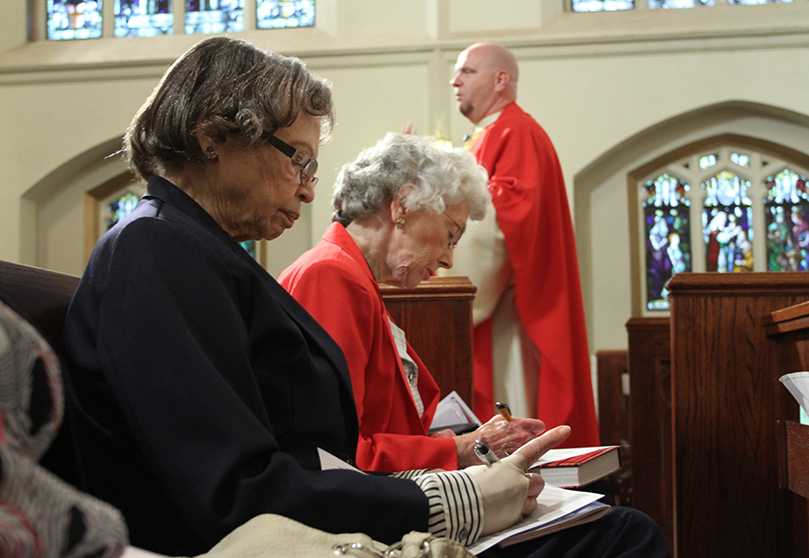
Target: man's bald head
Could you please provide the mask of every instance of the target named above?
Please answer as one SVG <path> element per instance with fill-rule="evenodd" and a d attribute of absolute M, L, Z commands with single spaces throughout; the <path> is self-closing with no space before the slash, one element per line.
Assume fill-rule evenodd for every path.
<path fill-rule="evenodd" d="M 476 124 L 488 115 L 495 113 L 516 100 L 516 90 L 519 73 L 518 64 L 512 52 L 503 46 L 491 43 L 476 43 L 464 50 L 459 56 L 454 77 L 451 83 L 455 89 L 459 110 L 471 121 Z"/>
<path fill-rule="evenodd" d="M 466 51 L 476 51 L 480 53 L 481 58 L 491 71 L 506 71 L 510 77 L 510 83 L 516 92 L 517 83 L 519 76 L 519 69 L 516 57 L 509 49 L 498 44 L 490 43 L 477 43 L 467 48 Z"/>

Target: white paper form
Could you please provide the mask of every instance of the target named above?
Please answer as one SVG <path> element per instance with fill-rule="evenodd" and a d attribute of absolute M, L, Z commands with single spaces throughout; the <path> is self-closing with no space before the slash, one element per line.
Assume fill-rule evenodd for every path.
<path fill-rule="evenodd" d="M 602 497 L 602 494 L 568 490 L 546 484 L 537 499 L 537 509 L 510 527 L 493 534 L 482 537 L 473 545 L 468 548 L 470 552 L 476 555 L 512 536 L 550 524 L 569 514 L 580 510 Z"/>
<path fill-rule="evenodd" d="M 809 413 L 809 371 L 801 371 L 782 375 L 779 379 L 801 406 L 805 413 Z"/>

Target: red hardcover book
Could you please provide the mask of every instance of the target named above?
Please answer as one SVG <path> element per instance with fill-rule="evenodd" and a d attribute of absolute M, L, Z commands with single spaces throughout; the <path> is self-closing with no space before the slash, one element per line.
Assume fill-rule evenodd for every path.
<path fill-rule="evenodd" d="M 547 484 L 562 487 L 579 487 L 600 479 L 618 470 L 621 466 L 618 446 L 602 446 L 598 447 L 557 449 L 550 450 L 537 461 L 528 472 L 540 473 Z"/>

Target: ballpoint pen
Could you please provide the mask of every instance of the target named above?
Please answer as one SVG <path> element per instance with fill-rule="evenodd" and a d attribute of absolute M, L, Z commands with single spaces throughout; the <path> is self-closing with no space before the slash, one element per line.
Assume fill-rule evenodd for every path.
<path fill-rule="evenodd" d="M 488 466 L 486 467 L 491 467 L 495 463 L 499 461 L 497 457 L 489 448 L 485 443 L 479 440 L 475 440 L 474 451 L 479 458 Z"/>
<path fill-rule="evenodd" d="M 495 406 L 499 413 L 508 421 L 514 420 L 512 414 L 511 416 L 510 410 L 508 404 L 501 402 L 497 402 Z"/>

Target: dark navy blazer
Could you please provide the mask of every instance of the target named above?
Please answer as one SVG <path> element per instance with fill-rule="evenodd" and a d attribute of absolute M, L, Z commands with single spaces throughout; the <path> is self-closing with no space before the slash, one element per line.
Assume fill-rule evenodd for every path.
<path fill-rule="evenodd" d="M 128 523 L 132 544 L 161 553 L 193 555 L 208 549 L 230 531 L 259 513 L 277 513 L 330 532 L 364 532 L 379 540 L 390 543 L 412 530 L 427 531 L 428 507 L 426 495 L 411 481 L 339 471 L 320 471 L 316 448 L 354 458 L 358 436 L 358 425 L 347 366 L 341 350 L 316 321 L 193 200 L 170 182 L 156 177 L 150 180 L 147 195 L 130 217 L 107 233 L 96 247 L 68 311 L 62 347 L 74 393 L 75 431 L 84 479 L 74 479 L 92 493 L 120 508 Z"/>

